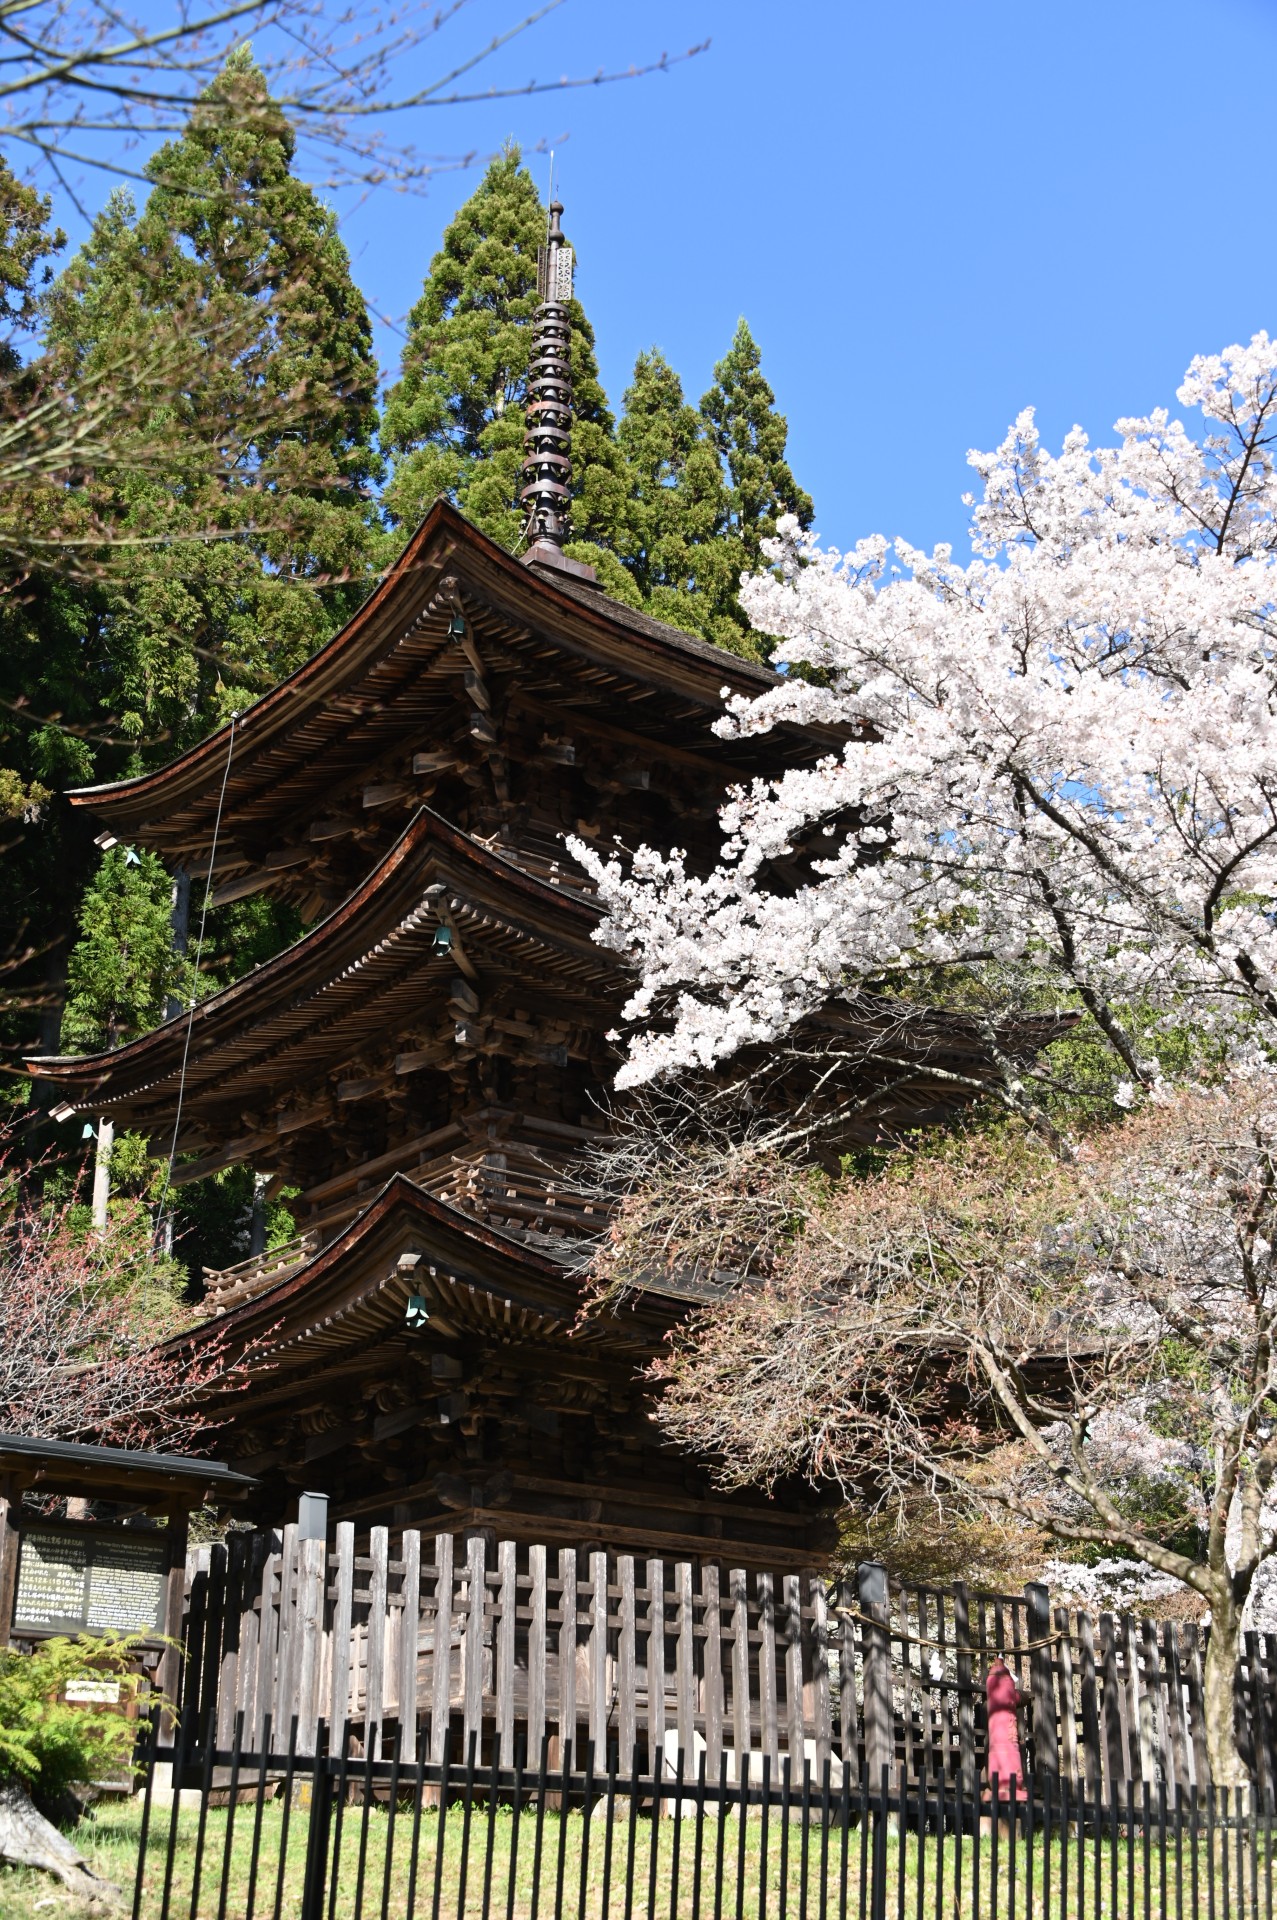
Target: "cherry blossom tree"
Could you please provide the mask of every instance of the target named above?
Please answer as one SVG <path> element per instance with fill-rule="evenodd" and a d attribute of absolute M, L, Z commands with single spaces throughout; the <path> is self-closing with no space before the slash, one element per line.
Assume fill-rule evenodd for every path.
<path fill-rule="evenodd" d="M 1164 411 L 1119 422 L 1120 445 L 1095 450 L 1076 428 L 1057 457 L 1044 450 L 1027 411 L 995 452 L 970 456 L 984 486 L 972 517 L 973 560 L 872 537 L 845 554 L 821 548 L 789 519 L 769 551 L 774 571 L 747 582 L 742 599 L 758 629 L 777 635 L 782 683 L 755 700 L 732 699 L 717 730 L 731 738 L 795 719 L 846 728 L 843 753 L 734 792 L 722 812 L 722 858 L 710 873 L 646 848 L 627 866 L 573 842 L 610 910 L 602 939 L 634 960 L 642 980 L 625 1013 L 634 1030 L 620 1084 L 718 1064 L 746 1044 L 774 1043 L 829 998 L 865 989 L 935 999 L 938 977 L 995 988 L 1009 970 L 1087 1016 L 1121 1065 L 1127 1101 L 1161 1077 L 1129 1010 L 1135 1005 L 1242 1042 L 1263 1040 L 1277 1022 L 1277 715 L 1273 650 L 1277 596 L 1277 346 L 1261 335 L 1192 364 L 1178 396 L 1207 419 L 1200 441 Z M 772 862 L 804 853 L 804 884 L 772 885 Z M 1022 1104 L 1015 1071 L 1006 1072 L 1005 1098 Z"/>
<path fill-rule="evenodd" d="M 91 1231 L 84 1206 L 29 1198 L 11 1181 L 0 1236 L 0 1426 L 5 1432 L 123 1446 L 180 1449 L 197 1445 L 209 1422 L 201 1404 L 201 1389 L 216 1381 L 223 1390 L 229 1375 L 222 1355 L 215 1353 L 194 1364 L 173 1341 L 195 1318 L 180 1298 L 183 1271 L 153 1254 L 150 1216 L 142 1201 L 115 1201 L 104 1231 Z"/>
<path fill-rule="evenodd" d="M 986 1515 L 1119 1560 L 1128 1582 L 1139 1567 L 1196 1593 L 1212 1617 L 1203 1692 L 1206 1739 L 1216 1782 L 1244 1780 L 1233 1724 L 1233 1680 L 1240 1642 L 1277 1552 L 1277 1108 L 1269 1075 L 1259 1073 L 1176 1095 L 1090 1137 L 1070 1160 L 1018 1122 L 936 1136 L 865 1177 L 832 1181 L 771 1150 L 765 1135 L 671 1141 L 626 1124 L 602 1162 L 632 1176 L 645 1137 L 654 1163 L 621 1195 L 592 1271 L 596 1307 L 611 1309 L 655 1276 L 690 1302 L 653 1369 L 661 1423 L 671 1437 L 715 1459 L 720 1483 L 782 1485 L 797 1474 L 839 1487 L 853 1503 L 908 1518 L 928 1499 L 950 1520 Z"/>
<path fill-rule="evenodd" d="M 628 863 L 572 842 L 609 910 L 600 938 L 637 968 L 621 1087 L 654 1087 L 792 1049 L 809 1017 L 837 1002 L 954 1010 L 983 1023 L 992 1088 L 1055 1171 L 999 1175 L 979 1259 L 915 1152 L 880 1185 L 844 1180 L 830 1214 L 794 1238 L 783 1177 L 748 1174 L 747 1246 L 731 1251 L 731 1153 L 713 1210 L 714 1256 L 700 1267 L 666 1178 L 632 1181 L 597 1270 L 603 1292 L 639 1279 L 656 1246 L 710 1291 L 671 1349 L 661 1417 L 672 1434 L 718 1451 L 726 1477 L 869 1472 L 876 1499 L 907 1485 L 974 1489 L 1010 1510 L 1047 1516 L 1060 1536 L 1119 1551 L 1198 1590 L 1213 1612 L 1206 1729 L 1217 1780 L 1238 1779 L 1231 1683 L 1243 1607 L 1271 1572 L 1277 1409 L 1273 1058 L 1277 1043 L 1277 344 L 1262 335 L 1191 364 L 1177 397 L 1205 419 L 1198 437 L 1166 410 L 1118 422 L 1118 444 L 1094 449 L 1079 428 L 1051 455 L 1026 411 L 994 453 L 976 453 L 970 561 L 874 536 L 839 554 L 782 520 L 768 572 L 746 583 L 741 598 L 757 628 L 776 636 L 780 683 L 757 699 L 731 699 L 717 730 L 729 739 L 797 720 L 843 730 L 843 751 L 729 795 L 716 866 L 644 848 Z M 1062 1103 L 1052 1048 L 1033 1066 L 998 1042 L 1010 1009 L 1072 1013 L 1076 1038 L 1108 1063 L 1100 1110 Z M 1202 1551 L 1185 1549 L 1114 1495 L 1123 1475 L 1196 1488 Z M 1229 1090 L 1208 1118 L 1173 1086 L 1208 1066 Z M 1193 1433 L 1165 1431 L 1168 1384 L 1181 1367 L 1174 1398 Z M 1010 1442 L 991 1482 L 983 1434 Z M 892 1177 L 905 1180 L 904 1225 L 886 1202 Z M 1077 1247 L 1042 1237 L 1081 1219 Z"/>

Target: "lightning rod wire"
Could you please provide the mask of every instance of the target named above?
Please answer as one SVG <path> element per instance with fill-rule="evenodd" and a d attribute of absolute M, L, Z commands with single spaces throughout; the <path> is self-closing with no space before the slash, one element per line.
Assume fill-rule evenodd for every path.
<path fill-rule="evenodd" d="M 225 797 L 229 778 L 239 714 L 235 711 L 231 717 L 226 757 L 216 811 L 191 978 L 190 998 L 180 1071 L 174 1124 L 164 1183 L 157 1206 L 156 1245 L 161 1240 L 164 1224 L 164 1208 L 171 1190 L 185 1094 L 191 1040 L 197 1001 L 197 993 L 208 911 Z"/>

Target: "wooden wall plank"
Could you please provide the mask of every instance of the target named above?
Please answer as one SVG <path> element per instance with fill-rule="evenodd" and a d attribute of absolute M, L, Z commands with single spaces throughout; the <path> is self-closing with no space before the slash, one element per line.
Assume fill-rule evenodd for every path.
<path fill-rule="evenodd" d="M 1080 1667 L 1079 1690 L 1084 1775 L 1088 1795 L 1094 1799 L 1101 1791 L 1104 1775 L 1100 1714 L 1100 1698 L 1096 1667 L 1094 1626 L 1089 1613 L 1078 1612 L 1078 1642 Z"/>
<path fill-rule="evenodd" d="M 1264 1634 L 1260 1672 L 1262 1711 L 1260 1726 L 1264 1742 L 1265 1812 L 1277 1812 L 1277 1706 L 1277 1702 L 1273 1697 L 1273 1689 L 1277 1683 L 1277 1634 Z"/>
<path fill-rule="evenodd" d="M 648 1589 L 646 1664 L 647 1682 L 648 1773 L 655 1778 L 663 1762 L 665 1727 L 665 1569 L 663 1559 L 649 1559 L 646 1566 Z"/>
<path fill-rule="evenodd" d="M 1051 1639 L 1053 1632 L 1049 1589 L 1042 1583 L 1032 1582 L 1025 1585 L 1030 1686 L 1033 1712 L 1034 1765 L 1038 1777 L 1054 1786 L 1059 1777 L 1060 1761 L 1056 1708 L 1052 1683 L 1053 1659 Z"/>
<path fill-rule="evenodd" d="M 1203 1706 L 1203 1651 L 1199 1627 L 1194 1623 L 1185 1623 L 1182 1630 L 1183 1668 L 1188 1700 L 1196 1784 L 1203 1788 L 1209 1783 L 1210 1773 L 1205 1738 L 1205 1728 Z"/>
<path fill-rule="evenodd" d="M 885 1569 L 874 1563 L 861 1563 L 857 1571 L 858 1602 L 863 1680 L 863 1718 L 867 1783 L 870 1793 L 879 1792 L 884 1770 L 893 1768 L 895 1760 L 894 1712 L 891 1664 L 888 1636 L 888 1590 Z"/>
<path fill-rule="evenodd" d="M 937 1771 L 937 1744 L 933 1713 L 936 1694 L 931 1677 L 931 1660 L 935 1650 L 927 1644 L 933 1637 L 930 1615 L 930 1593 L 920 1586 L 916 1591 L 918 1633 L 917 1650 L 917 1666 L 919 1685 L 919 1707 L 923 1778 L 934 1779 Z M 936 1612 L 938 1617 L 941 1609 L 937 1604 Z"/>
<path fill-rule="evenodd" d="M 290 1523 L 283 1528 L 279 1573 L 272 1706 L 276 1745 L 281 1752 L 287 1748 L 294 1695 L 294 1676 L 296 1573 L 298 1544 L 296 1523 Z"/>
<path fill-rule="evenodd" d="M 260 1587 L 261 1600 L 259 1622 L 255 1699 L 254 1744 L 260 1746 L 264 1733 L 266 1715 L 275 1713 L 274 1681 L 276 1670 L 278 1639 L 278 1610 L 277 1591 L 283 1559 L 282 1538 L 274 1534 L 263 1566 Z M 278 1744 L 274 1722 L 272 1728 L 272 1745 Z"/>
<path fill-rule="evenodd" d="M 791 1758 L 792 1777 L 796 1783 L 801 1783 L 804 1750 L 801 1594 L 801 1584 L 798 1575 L 785 1575 L 782 1582 L 784 1617 L 785 1674 L 787 1750 Z"/>
<path fill-rule="evenodd" d="M 236 1710 L 243 1714 L 245 1750 L 253 1750 L 256 1735 L 258 1639 L 260 1627 L 262 1578 L 269 1542 L 274 1536 L 258 1532 L 250 1535 L 242 1589 L 236 1700 Z"/>
<path fill-rule="evenodd" d="M 468 1539 L 466 1557 L 466 1617 L 463 1646 L 463 1755 L 468 1765 L 472 1740 L 476 1758 L 480 1757 L 483 1715 L 486 1578 L 486 1541 L 482 1532 L 476 1530 Z"/>
<path fill-rule="evenodd" d="M 1258 1786 L 1260 1738 L 1258 1724 L 1258 1694 L 1257 1677 L 1259 1669 L 1258 1639 L 1251 1630 L 1246 1630 L 1240 1636 L 1239 1656 L 1234 1675 L 1234 1711 L 1238 1752 L 1246 1768 Z"/>
<path fill-rule="evenodd" d="M 529 1549 L 530 1612 L 528 1638 L 528 1687 L 527 1764 L 532 1769 L 539 1765 L 546 1729 L 546 1685 L 548 1646 L 547 1553 L 544 1545 L 534 1544 Z"/>
<path fill-rule="evenodd" d="M 589 1555 L 590 1575 L 590 1614 L 588 1648 L 589 1699 L 589 1738 L 593 1745 L 595 1770 L 606 1768 L 607 1738 L 610 1700 L 607 1682 L 608 1664 L 608 1557 L 605 1552 L 595 1551 Z"/>
<path fill-rule="evenodd" d="M 419 1529 L 404 1529 L 401 1543 L 401 1558 L 403 1564 L 398 1683 L 399 1757 L 404 1764 L 415 1763 L 417 1757 L 419 1648 L 421 1607 L 421 1538 Z"/>
<path fill-rule="evenodd" d="M 248 1539 L 242 1532 L 230 1534 L 227 1543 L 227 1569 L 224 1605 L 225 1621 L 217 1678 L 216 1725 L 216 1745 L 225 1748 L 231 1745 L 239 1688 L 239 1671 L 244 1594 L 246 1575 Z"/>
<path fill-rule="evenodd" d="M 936 1704 L 937 1738 L 936 1762 L 939 1773 L 947 1780 L 954 1776 L 956 1765 L 956 1727 L 955 1702 L 952 1689 L 953 1659 L 948 1642 L 948 1617 L 952 1597 L 942 1592 L 934 1594 L 936 1619 L 935 1634 L 937 1645 L 935 1650 L 944 1679 L 934 1696 Z"/>
<path fill-rule="evenodd" d="M 974 1664 L 971 1651 L 971 1634 L 968 1590 L 964 1582 L 957 1582 L 954 1588 L 954 1624 L 956 1681 L 958 1701 L 959 1778 L 964 1794 L 974 1795 L 978 1776 L 975 1733 Z"/>
<path fill-rule="evenodd" d="M 332 1751 L 340 1752 L 350 1711 L 350 1665 L 353 1610 L 355 1545 L 353 1523 L 344 1520 L 336 1525 L 333 1564 L 334 1591 L 330 1634 L 332 1645 L 329 1669 L 330 1674 L 328 1708 Z"/>
<path fill-rule="evenodd" d="M 733 1746 L 737 1757 L 737 1778 L 741 1777 L 742 1757 L 751 1751 L 751 1673 L 747 1577 L 743 1569 L 736 1568 L 729 1571 L 728 1577 L 732 1627 L 731 1680 L 731 1718 Z"/>
<path fill-rule="evenodd" d="M 227 1588 L 228 1554 L 225 1543 L 213 1543 L 210 1551 L 208 1591 L 199 1690 L 200 1725 L 216 1733 L 218 1708 L 218 1680 L 227 1629 Z"/>
<path fill-rule="evenodd" d="M 188 1556 L 188 1595 L 183 1627 L 182 1658 L 177 1693 L 179 1723 L 197 1727 L 200 1719 L 200 1692 L 207 1624 L 209 1575 L 207 1549 L 196 1549 L 193 1556 Z"/>
<path fill-rule="evenodd" d="M 578 1597 L 577 1586 L 577 1557 L 575 1548 L 563 1548 L 559 1555 L 560 1613 L 558 1643 L 558 1708 L 557 1715 L 558 1761 L 562 1765 L 577 1742 L 576 1662 Z"/>
<path fill-rule="evenodd" d="M 691 1562 L 676 1562 L 674 1570 L 676 1618 L 676 1695 L 678 1749 L 687 1756 L 688 1765 L 694 1770 L 695 1696 L 696 1689 L 692 1570 Z"/>
<path fill-rule="evenodd" d="M 837 1589 L 839 1648 L 839 1752 L 844 1769 L 849 1769 L 852 1782 L 858 1786 L 860 1777 L 860 1727 L 856 1681 L 857 1632 L 856 1627 L 856 1595 L 849 1580 L 839 1581 Z"/>
<path fill-rule="evenodd" d="M 1076 1694 L 1069 1612 L 1066 1608 L 1056 1608 L 1053 1613 L 1057 1657 L 1053 1660 L 1052 1672 L 1056 1682 L 1058 1703 L 1057 1709 L 1062 1771 L 1064 1779 L 1072 1786 L 1079 1778 Z"/>
<path fill-rule="evenodd" d="M 775 1601 L 773 1576 L 768 1572 L 756 1575 L 756 1591 L 758 1596 L 759 1632 L 760 1745 L 762 1753 L 771 1757 L 773 1779 L 778 1778 L 780 1769 L 777 1676 L 777 1640 L 780 1629 Z"/>
<path fill-rule="evenodd" d="M 637 1741 L 637 1610 L 635 1565 L 633 1555 L 623 1554 L 618 1557 L 617 1568 L 619 1596 L 618 1613 L 617 1717 L 619 1750 L 618 1765 L 620 1773 L 628 1775 L 634 1766 Z"/>
<path fill-rule="evenodd" d="M 808 1585 L 812 1620 L 811 1639 L 811 1682 L 817 1778 L 823 1778 L 824 1763 L 833 1757 L 832 1703 L 830 1681 L 830 1632 L 825 1583 L 820 1574 L 810 1573 L 804 1577 Z"/>
<path fill-rule="evenodd" d="M 297 1753 L 314 1755 L 320 1714 L 319 1687 L 322 1631 L 327 1562 L 326 1542 L 321 1539 L 308 1539 L 299 1543 L 297 1579 L 298 1583 L 295 1629 L 296 1639 L 295 1653 L 296 1673 L 294 1698 L 298 1720 Z"/>
<path fill-rule="evenodd" d="M 517 1565 L 515 1544 L 511 1540 L 498 1543 L 497 1562 L 499 1578 L 495 1659 L 496 1724 L 499 1743 L 499 1763 L 504 1768 L 512 1768 L 515 1760 L 516 1710 L 514 1686 L 515 1675 L 517 1593 Z"/>
<path fill-rule="evenodd" d="M 1165 1738 L 1166 1716 L 1163 1682 L 1156 1631 L 1152 1622 L 1145 1620 L 1140 1633 L 1143 1677 L 1143 1684 L 1140 1710 L 1142 1777 L 1155 1790 L 1158 1778 L 1158 1756 L 1165 1753 L 1169 1741 Z"/>
<path fill-rule="evenodd" d="M 703 1638 L 701 1700 L 706 1748 L 706 1777 L 711 1781 L 718 1781 L 723 1750 L 724 1694 L 722 1667 L 722 1624 L 719 1570 L 715 1563 L 706 1561 L 701 1569 Z"/>
<path fill-rule="evenodd" d="M 1125 1779 L 1129 1751 L 1125 1713 L 1126 1701 L 1118 1670 L 1117 1640 L 1112 1615 L 1100 1613 L 1100 1635 L 1105 1776 L 1104 1784 L 1109 1797 L 1120 1788 Z"/>
<path fill-rule="evenodd" d="M 435 1538 L 435 1589 L 432 1628 L 431 1681 L 430 1765 L 439 1767 L 448 1759 L 451 1712 L 451 1681 L 453 1618 L 453 1587 L 454 1573 L 452 1536 L 444 1534 Z"/>
<path fill-rule="evenodd" d="M 915 1750 L 915 1714 L 919 1689 L 915 1679 L 913 1661 L 915 1642 L 909 1626 L 906 1593 L 897 1588 L 889 1598 L 889 1616 L 894 1613 L 897 1621 L 896 1634 L 899 1651 L 896 1667 L 902 1692 L 901 1738 L 905 1779 L 918 1778 L 918 1756 Z"/>
<path fill-rule="evenodd" d="M 386 1631 L 388 1608 L 388 1530 L 384 1525 L 372 1527 L 369 1534 L 370 1579 L 368 1592 L 367 1657 L 364 1727 L 364 1750 L 376 1759 L 381 1757 L 385 1713 Z"/>
<path fill-rule="evenodd" d="M 1191 1772 L 1187 1718 L 1185 1712 L 1178 1636 L 1175 1623 L 1167 1621 L 1162 1626 L 1162 1666 L 1164 1675 L 1168 1734 L 1170 1745 L 1170 1766 L 1167 1770 L 1169 1788 L 1179 1790 L 1186 1798 L 1190 1789 Z"/>

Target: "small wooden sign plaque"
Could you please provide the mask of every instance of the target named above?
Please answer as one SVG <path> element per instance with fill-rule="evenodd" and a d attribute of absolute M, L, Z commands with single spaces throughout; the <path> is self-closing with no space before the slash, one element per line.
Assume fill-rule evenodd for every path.
<path fill-rule="evenodd" d="M 169 1544 L 164 1534 L 128 1529 L 99 1530 L 88 1527 L 39 1525 L 22 1527 L 13 1626 L 15 1632 L 76 1633 L 121 1632 L 154 1636 L 164 1633 Z"/>

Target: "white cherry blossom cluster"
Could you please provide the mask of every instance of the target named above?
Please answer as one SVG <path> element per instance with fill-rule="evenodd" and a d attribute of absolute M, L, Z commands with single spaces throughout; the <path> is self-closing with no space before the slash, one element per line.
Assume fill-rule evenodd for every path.
<path fill-rule="evenodd" d="M 1110 1609 L 1126 1611 L 1144 1607 L 1183 1591 L 1182 1583 L 1172 1575 L 1155 1571 L 1137 1560 L 1117 1556 L 1102 1558 L 1089 1565 L 1057 1558 L 1047 1559 L 1042 1570 L 1042 1577 L 1053 1590 L 1065 1596 L 1074 1603 L 1093 1610 Z"/>
<path fill-rule="evenodd" d="M 799 720 L 844 730 L 847 744 L 824 761 L 734 791 L 722 811 L 723 851 L 713 871 L 693 871 L 684 856 L 644 849 L 627 865 L 572 842 L 609 909 L 601 940 L 630 957 L 641 977 L 625 1015 L 634 1030 L 620 1084 L 713 1065 L 743 1045 L 776 1040 L 818 1005 L 866 980 L 908 996 L 922 968 L 1038 966 L 1105 1023 L 1129 1079 L 1123 1099 L 1157 1082 L 1114 1010 L 1133 999 L 1251 1034 L 1277 1024 L 1277 674 L 1277 344 L 1263 335 L 1191 364 L 1178 399 L 1206 417 L 1201 439 L 1164 411 L 1118 422 L 1119 445 L 1094 449 L 1076 428 L 1052 456 L 1025 411 L 995 453 L 970 455 L 984 488 L 973 508 L 971 561 L 873 537 L 840 554 L 782 520 L 771 572 L 746 582 L 742 598 L 757 629 L 778 636 L 783 682 L 757 699 L 733 698 L 717 730 L 730 739 Z"/>

